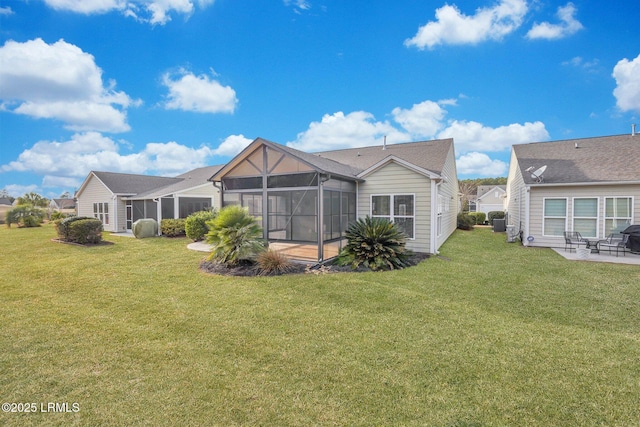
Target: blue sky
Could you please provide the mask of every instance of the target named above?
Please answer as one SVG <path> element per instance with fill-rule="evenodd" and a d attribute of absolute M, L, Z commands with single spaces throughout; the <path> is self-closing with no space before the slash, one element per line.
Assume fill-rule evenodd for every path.
<path fill-rule="evenodd" d="M 394 143 L 454 137 L 459 178 L 506 176 L 511 144 L 629 133 L 632 123 L 640 123 L 640 2 L 634 0 L 612 2 L 524 0 L 371 1 L 303 0 L 0 0 L 0 187 L 16 197 L 32 190 L 51 198 L 77 189 L 90 170 L 173 176 L 201 166 L 225 163 L 257 136 L 310 152 L 350 147 Z"/>

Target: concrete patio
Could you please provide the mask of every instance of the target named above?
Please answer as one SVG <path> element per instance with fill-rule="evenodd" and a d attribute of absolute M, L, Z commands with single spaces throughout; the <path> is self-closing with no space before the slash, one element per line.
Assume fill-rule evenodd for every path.
<path fill-rule="evenodd" d="M 623 264 L 640 265 L 640 254 L 632 253 L 627 251 L 625 256 L 621 252 L 617 258 L 615 252 L 610 253 L 607 251 L 602 251 L 599 253 L 590 253 L 586 259 L 580 259 L 576 251 L 566 251 L 563 249 L 553 248 L 553 250 L 568 260 L 598 262 L 605 262 Z"/>

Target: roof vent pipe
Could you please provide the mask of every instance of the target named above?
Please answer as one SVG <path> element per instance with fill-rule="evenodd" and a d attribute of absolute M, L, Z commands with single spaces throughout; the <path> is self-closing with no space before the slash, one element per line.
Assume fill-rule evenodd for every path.
<path fill-rule="evenodd" d="M 635 136 L 636 132 L 636 124 L 632 124 L 632 134 L 630 135 Z"/>
<path fill-rule="evenodd" d="M 386 150 L 386 139 L 387 139 L 386 135 L 384 135 L 383 146 L 383 150 Z"/>

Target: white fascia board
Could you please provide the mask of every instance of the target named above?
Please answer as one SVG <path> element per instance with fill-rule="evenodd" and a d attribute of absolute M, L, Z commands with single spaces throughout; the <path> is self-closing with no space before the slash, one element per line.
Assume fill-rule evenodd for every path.
<path fill-rule="evenodd" d="M 425 176 L 431 179 L 443 179 L 440 175 L 426 169 L 422 168 L 395 156 L 391 155 L 376 163 L 357 175 L 358 178 L 364 178 L 379 169 L 383 167 L 389 163 L 394 162 L 408 169 Z"/>

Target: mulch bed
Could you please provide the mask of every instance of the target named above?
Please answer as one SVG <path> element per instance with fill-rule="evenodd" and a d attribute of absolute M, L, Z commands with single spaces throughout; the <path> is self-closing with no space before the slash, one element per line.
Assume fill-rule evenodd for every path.
<path fill-rule="evenodd" d="M 261 272 L 255 264 L 247 263 L 234 267 L 230 267 L 216 262 L 204 260 L 200 265 L 200 270 L 206 273 L 227 276 L 260 276 Z M 348 266 L 341 266 L 329 264 L 323 265 L 296 263 L 292 263 L 290 270 L 288 272 L 280 274 L 269 274 L 271 275 L 294 274 L 325 274 L 345 272 L 367 272 L 371 270 L 362 266 L 355 270 Z M 431 255 L 423 253 L 413 253 L 408 261 L 408 268 L 416 265 L 428 258 Z"/>

